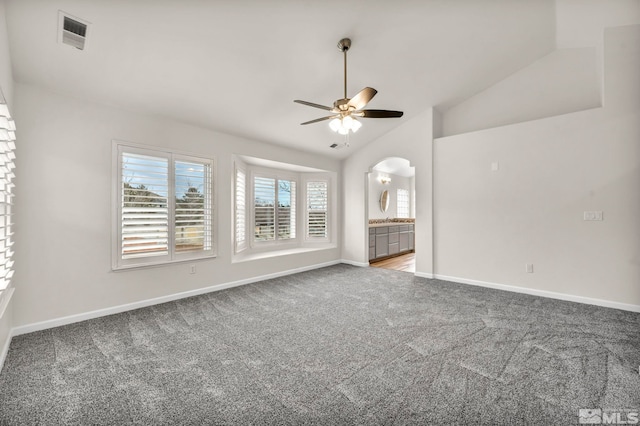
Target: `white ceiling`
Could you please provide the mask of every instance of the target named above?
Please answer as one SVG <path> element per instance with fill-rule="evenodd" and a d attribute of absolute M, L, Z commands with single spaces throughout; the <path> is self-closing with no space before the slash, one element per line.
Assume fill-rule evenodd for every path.
<path fill-rule="evenodd" d="M 555 8 L 553 0 L 321 0 L 173 0 L 5 0 L 13 70 L 15 81 L 38 86 L 66 95 L 166 117 L 249 138 L 334 157 L 343 158 L 433 105 L 443 110 L 498 81 L 555 48 Z M 302 126 L 298 123 L 324 116 L 324 111 L 292 103 L 295 98 L 328 105 L 342 96 L 342 55 L 335 45 L 344 36 L 354 41 L 349 54 L 349 97 L 367 85 L 379 91 L 369 108 L 403 110 L 406 116 L 399 119 L 363 119 L 363 128 L 351 137 L 349 149 L 333 150 L 327 146 L 343 140 L 324 123 Z M 87 49 L 82 51 L 57 43 L 58 9 L 91 23 Z"/>

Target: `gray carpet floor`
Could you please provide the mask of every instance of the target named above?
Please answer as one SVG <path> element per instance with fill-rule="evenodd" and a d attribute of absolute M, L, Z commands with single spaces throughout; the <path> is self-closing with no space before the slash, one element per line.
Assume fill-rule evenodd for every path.
<path fill-rule="evenodd" d="M 14 425 L 121 424 L 163 425 L 168 424 L 394 424 L 543 425 L 578 424 L 579 408 L 640 409 L 640 314 L 415 277 L 405 272 L 339 265 L 25 335 L 14 337 L 0 379 L 0 424 Z"/>

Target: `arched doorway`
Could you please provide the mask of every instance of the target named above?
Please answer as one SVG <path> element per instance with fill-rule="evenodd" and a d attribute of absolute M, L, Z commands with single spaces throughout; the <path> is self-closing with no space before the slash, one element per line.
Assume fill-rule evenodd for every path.
<path fill-rule="evenodd" d="M 388 157 L 371 166 L 366 178 L 367 194 L 367 216 L 368 228 L 367 237 L 368 256 L 370 266 L 415 273 L 415 167 L 412 167 L 409 160 L 399 157 Z"/>

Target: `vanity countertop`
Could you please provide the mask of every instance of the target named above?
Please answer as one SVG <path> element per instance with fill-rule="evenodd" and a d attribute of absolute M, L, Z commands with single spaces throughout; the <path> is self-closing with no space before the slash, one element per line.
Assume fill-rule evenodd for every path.
<path fill-rule="evenodd" d="M 373 219 L 369 220 L 369 224 L 367 225 L 371 228 L 374 228 L 386 226 L 394 226 L 406 224 L 414 224 L 416 219 L 410 218 L 412 219 L 406 218 L 408 219 L 391 219 L 387 220 L 383 219 Z"/>

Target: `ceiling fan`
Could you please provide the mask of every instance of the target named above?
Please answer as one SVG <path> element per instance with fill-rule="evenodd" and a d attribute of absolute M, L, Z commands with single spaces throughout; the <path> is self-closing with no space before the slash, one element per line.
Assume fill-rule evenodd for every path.
<path fill-rule="evenodd" d="M 305 125 L 327 120 L 331 120 L 329 124 L 332 130 L 343 135 L 347 135 L 350 131 L 355 132 L 361 127 L 361 123 L 356 118 L 387 118 L 402 117 L 403 111 L 396 111 L 373 109 L 363 109 L 371 100 L 378 91 L 370 87 L 366 87 L 359 92 L 352 98 L 347 98 L 347 52 L 351 46 L 351 40 L 348 38 L 343 38 L 337 45 L 339 49 L 344 55 L 344 98 L 336 100 L 331 107 L 300 100 L 294 100 L 294 102 L 332 112 L 332 115 L 301 123 L 301 125 Z"/>

